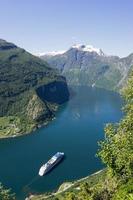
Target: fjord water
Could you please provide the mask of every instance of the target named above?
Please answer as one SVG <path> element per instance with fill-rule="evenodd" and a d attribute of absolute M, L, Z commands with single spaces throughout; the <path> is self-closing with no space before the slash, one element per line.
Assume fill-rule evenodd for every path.
<path fill-rule="evenodd" d="M 83 177 L 93 173 L 103 168 L 103 166 L 100 161 L 95 155 L 98 148 L 97 142 L 105 137 L 103 129 L 105 124 L 111 122 L 118 122 L 122 115 L 121 108 L 122 104 L 122 100 L 119 95 L 119 94 L 101 89 L 84 87 L 72 87 L 73 94 L 69 102 L 62 106 L 56 115 L 56 119 L 47 126 L 40 129 L 31 134 L 16 138 L 4 139 L 0 141 L 0 181 L 6 186 L 12 189 L 17 195 L 17 199 L 24 199 L 24 197 L 31 193 L 37 193 L 51 191 L 57 189 L 59 185 L 65 181 L 69 181 Z M 43 177 L 38 177 L 38 170 L 43 163 L 47 162 L 49 158 L 58 151 L 63 151 L 66 155 L 64 160 L 48 174 Z"/>

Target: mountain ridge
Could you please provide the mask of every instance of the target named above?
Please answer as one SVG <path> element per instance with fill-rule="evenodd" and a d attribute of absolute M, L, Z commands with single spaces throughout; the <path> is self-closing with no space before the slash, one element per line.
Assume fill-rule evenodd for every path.
<path fill-rule="evenodd" d="M 39 57 L 49 63 L 51 67 L 58 69 L 66 78 L 68 82 L 69 85 L 84 85 L 101 87 L 106 89 L 113 90 L 117 90 L 121 88 L 127 79 L 128 75 L 133 64 L 133 54 L 130 54 L 129 56 L 121 58 L 118 56 L 114 56 L 105 54 L 102 50 L 89 45 L 74 45 L 65 52 L 65 53 L 53 55 L 51 54 L 46 54 Z"/>
<path fill-rule="evenodd" d="M 69 50 L 73 48 L 88 52 L 96 52 L 97 54 L 101 54 L 100 53 L 104 55 L 104 51 L 103 53 L 102 49 L 93 47 L 92 45 L 77 44 L 73 44 L 68 50 L 53 51 L 46 52 L 34 54 L 34 55 L 39 56 L 51 55 L 52 56 L 60 54 L 64 54 L 65 53 Z"/>

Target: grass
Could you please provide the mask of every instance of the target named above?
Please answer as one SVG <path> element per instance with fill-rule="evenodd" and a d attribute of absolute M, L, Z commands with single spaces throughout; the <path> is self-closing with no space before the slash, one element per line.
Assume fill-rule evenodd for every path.
<path fill-rule="evenodd" d="M 0 117 L 0 138 L 2 138 L 14 136 L 18 136 L 25 132 L 25 133 L 29 132 L 33 129 L 34 125 L 35 124 L 29 123 L 26 124 L 26 120 L 24 120 L 17 116 L 7 116 L 5 117 Z"/>
<path fill-rule="evenodd" d="M 10 116 L 6 117 L 0 117 L 0 135 L 1 137 L 5 137 L 16 135 L 16 134 L 21 132 L 21 128 L 19 127 L 21 127 L 20 118 L 18 117 L 13 116 Z"/>

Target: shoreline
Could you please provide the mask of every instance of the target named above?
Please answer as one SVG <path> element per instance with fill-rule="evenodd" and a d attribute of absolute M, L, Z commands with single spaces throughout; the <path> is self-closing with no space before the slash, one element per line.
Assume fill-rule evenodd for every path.
<path fill-rule="evenodd" d="M 86 180 L 87 179 L 93 176 L 97 175 L 101 173 L 105 170 L 105 168 L 100 170 L 96 172 L 94 172 L 94 173 L 80 179 L 70 182 L 65 182 L 60 185 L 56 192 L 52 192 L 48 195 L 45 195 L 45 192 L 44 194 L 40 194 L 36 195 L 32 194 L 28 197 L 25 198 L 25 200 L 31 200 L 37 197 L 42 197 L 44 199 L 50 198 L 54 196 L 55 197 L 57 195 L 62 193 L 66 191 L 72 187 L 76 184 Z"/>
<path fill-rule="evenodd" d="M 54 117 L 48 118 L 50 119 L 46 121 L 45 120 L 43 124 L 38 124 L 36 128 L 35 126 L 30 132 L 23 132 L 19 134 L 17 134 L 6 136 L 0 136 L 0 140 L 9 139 L 13 138 L 22 137 L 27 135 L 34 134 L 36 130 L 37 130 L 44 127 L 48 126 L 50 122 L 51 122 L 56 119 L 55 115 Z M 58 108 L 57 111 L 55 112 L 58 112 Z"/>

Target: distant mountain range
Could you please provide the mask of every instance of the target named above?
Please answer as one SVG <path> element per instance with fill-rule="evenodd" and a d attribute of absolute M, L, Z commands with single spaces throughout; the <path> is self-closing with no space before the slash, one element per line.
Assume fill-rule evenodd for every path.
<path fill-rule="evenodd" d="M 51 67 L 57 69 L 61 72 L 63 76 L 65 76 L 69 85 L 82 85 L 95 86 L 111 90 L 116 90 L 122 87 L 125 82 L 130 71 L 133 65 L 133 54 L 131 54 L 125 58 L 121 58 L 117 56 L 109 56 L 105 54 L 102 50 L 89 45 L 73 45 L 71 48 L 66 51 L 54 52 L 46 53 L 37 55 L 39 56 L 39 57 L 49 63 Z"/>
<path fill-rule="evenodd" d="M 54 113 L 58 106 L 60 104 L 68 100 L 69 94 L 65 78 L 59 75 L 55 70 L 50 68 L 48 64 L 39 58 L 32 55 L 23 49 L 18 47 L 15 45 L 4 40 L 0 39 L 0 137 L 7 137 L 11 135 L 18 135 L 29 132 L 36 128 L 41 124 L 45 123 L 54 116 Z"/>

